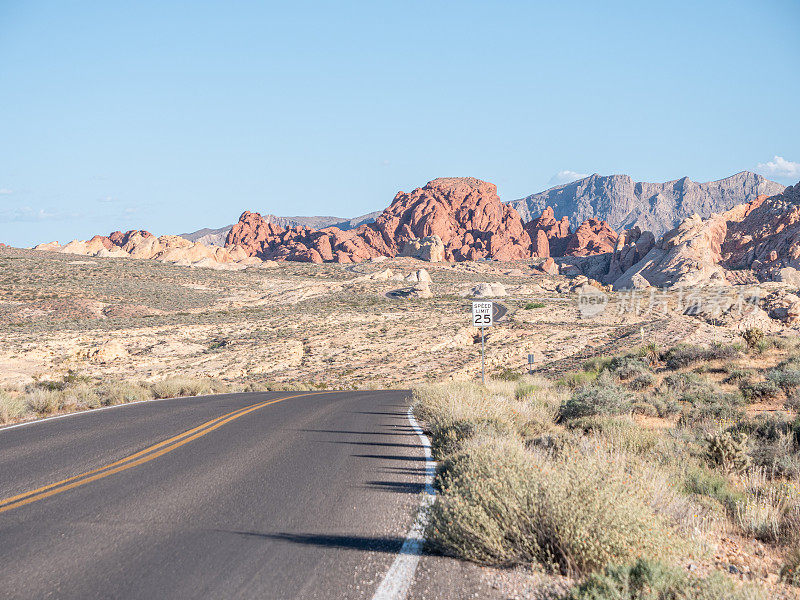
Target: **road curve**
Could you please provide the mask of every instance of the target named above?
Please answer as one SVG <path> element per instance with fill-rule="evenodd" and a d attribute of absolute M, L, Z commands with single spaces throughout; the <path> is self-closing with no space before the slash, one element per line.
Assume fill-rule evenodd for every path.
<path fill-rule="evenodd" d="M 425 464 L 420 444 L 406 418 L 408 395 L 404 392 L 366 392 L 234 394 L 149 402 L 0 430 L 0 598 L 370 598 L 390 566 L 415 515 L 424 481 Z"/>

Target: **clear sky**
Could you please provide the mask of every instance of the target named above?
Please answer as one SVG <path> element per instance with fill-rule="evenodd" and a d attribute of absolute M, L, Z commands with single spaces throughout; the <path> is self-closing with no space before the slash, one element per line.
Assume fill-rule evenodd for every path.
<path fill-rule="evenodd" d="M 628 173 L 637 180 L 664 181 L 686 176 L 698 181 L 718 179 L 742 170 L 758 170 L 786 185 L 800 180 L 800 8 L 799 0 L 628 2 L 379 1 L 365 2 L 101 2 L 0 0 L 0 242 L 18 245 L 86 237 L 119 229 L 144 228 L 160 235 L 231 224 L 244 209 L 287 215 L 332 215 L 350 217 L 386 207 L 398 190 L 408 191 L 440 176 L 474 176 L 496 183 L 503 200 L 516 199 L 582 173 Z"/>

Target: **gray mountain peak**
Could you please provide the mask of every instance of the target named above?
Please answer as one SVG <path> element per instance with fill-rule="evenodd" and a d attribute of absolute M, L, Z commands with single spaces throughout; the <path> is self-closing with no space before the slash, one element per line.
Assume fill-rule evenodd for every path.
<path fill-rule="evenodd" d="M 618 231 L 635 225 L 658 236 L 680 223 L 683 219 L 696 213 L 705 218 L 712 213 L 725 211 L 738 204 L 749 202 L 761 194 L 770 196 L 783 192 L 784 186 L 755 173 L 744 171 L 717 181 L 698 183 L 687 177 L 663 183 L 635 182 L 630 176 L 622 174 L 603 176 L 596 173 L 579 180 L 554 187 L 542 192 L 507 203 L 520 212 L 523 220 L 528 221 L 538 217 L 547 205 L 552 207 L 557 219 L 567 216 L 573 228 L 590 217 L 605 220 Z"/>

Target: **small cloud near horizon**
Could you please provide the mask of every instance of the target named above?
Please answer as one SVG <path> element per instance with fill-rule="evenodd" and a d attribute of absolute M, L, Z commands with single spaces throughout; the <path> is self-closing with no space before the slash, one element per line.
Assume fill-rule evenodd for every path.
<path fill-rule="evenodd" d="M 69 220 L 81 216 L 73 213 L 71 214 L 51 212 L 44 209 L 36 209 L 29 206 L 14 208 L 0 211 L 0 222 L 36 222 L 54 220 Z"/>
<path fill-rule="evenodd" d="M 13 193 L 13 190 L 6 188 L 0 188 L 0 195 L 8 195 Z"/>
<path fill-rule="evenodd" d="M 561 170 L 550 178 L 549 184 L 554 185 L 559 185 L 568 183 L 588 177 L 590 174 L 576 172 L 571 170 Z"/>
<path fill-rule="evenodd" d="M 765 163 L 759 163 L 757 166 L 757 171 L 763 175 L 767 176 L 791 179 L 796 179 L 800 178 L 800 163 L 787 160 L 781 156 L 775 155 L 772 160 Z"/>

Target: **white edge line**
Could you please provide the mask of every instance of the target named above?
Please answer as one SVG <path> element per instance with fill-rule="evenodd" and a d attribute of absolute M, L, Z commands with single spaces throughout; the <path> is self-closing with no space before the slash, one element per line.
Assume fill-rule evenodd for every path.
<path fill-rule="evenodd" d="M 106 410 L 123 408 L 129 406 L 145 403 L 151 403 L 172 400 L 181 400 L 196 399 L 229 394 L 230 393 L 224 393 L 220 394 L 207 394 L 195 396 L 182 396 L 167 398 L 156 398 L 94 408 L 76 411 L 59 415 L 26 421 L 21 423 L 0 427 L 0 433 L 7 430 L 33 425 L 49 421 L 82 415 L 90 414 Z M 242 392 L 245 393 L 261 393 L 259 392 Z"/>
<path fill-rule="evenodd" d="M 408 593 L 421 556 L 425 540 L 425 531 L 428 519 L 428 511 L 435 498 L 435 491 L 433 485 L 436 467 L 436 463 L 432 458 L 431 445 L 429 440 L 413 416 L 412 407 L 407 412 L 408 420 L 421 442 L 426 462 L 425 487 L 416 519 L 408 533 L 398 554 L 373 596 L 371 600 L 404 600 Z"/>

